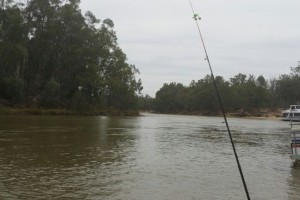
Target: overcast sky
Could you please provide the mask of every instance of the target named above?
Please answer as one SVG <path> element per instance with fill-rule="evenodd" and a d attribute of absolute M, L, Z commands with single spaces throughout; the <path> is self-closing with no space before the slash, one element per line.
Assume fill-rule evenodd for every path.
<path fill-rule="evenodd" d="M 280 74 L 290 74 L 290 67 L 296 67 L 300 58 L 300 0 L 192 0 L 195 11 L 201 17 L 200 26 L 215 76 L 220 75 L 227 80 L 238 73 L 258 75 L 262 75 L 266 78 L 277 78 Z M 101 20 L 108 18 L 114 20 L 119 45 L 127 55 L 129 64 L 134 64 L 141 72 L 137 77 L 142 79 L 144 88 L 143 93 L 155 97 L 155 93 L 162 87 L 163 83 L 177 82 L 187 85 L 193 80 L 198 80 L 209 74 L 209 70 L 197 30 L 190 5 L 188 0 L 82 0 L 81 7 L 83 12 L 90 10 L 95 16 Z"/>

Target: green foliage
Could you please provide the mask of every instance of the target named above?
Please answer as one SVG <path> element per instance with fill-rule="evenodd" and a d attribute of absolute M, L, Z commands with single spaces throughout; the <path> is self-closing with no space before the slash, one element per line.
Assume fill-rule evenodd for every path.
<path fill-rule="evenodd" d="M 232 111 L 239 110 L 250 111 L 262 108 L 286 107 L 287 105 L 292 104 L 299 103 L 300 97 L 300 83 L 299 68 L 292 68 L 290 75 L 282 75 L 278 80 L 273 79 L 268 82 L 263 76 L 256 77 L 252 75 L 247 76 L 247 75 L 239 73 L 228 81 L 224 80 L 224 78 L 220 76 L 215 77 L 215 81 L 217 85 L 223 103 L 228 110 Z M 188 87 L 183 86 L 182 84 L 174 83 L 169 84 L 165 83 L 157 93 L 153 103 L 157 112 L 170 113 L 180 112 L 212 114 L 220 112 L 220 107 L 212 81 L 211 76 L 207 75 L 206 77 L 197 81 L 192 81 Z"/>
<path fill-rule="evenodd" d="M 138 107 L 140 110 L 149 111 L 155 110 L 154 109 L 154 98 L 153 98 L 148 95 L 144 95 L 146 96 L 140 96 L 139 99 L 139 103 Z"/>
<path fill-rule="evenodd" d="M 83 15 L 79 8 L 80 0 L 29 0 L 23 5 L 17 0 L 7 0 L 0 10 L 0 102 L 4 102 L 10 105 L 22 104 L 52 108 L 59 108 L 83 112 L 100 113 L 135 113 L 138 108 L 155 109 L 160 112 L 219 112 L 219 106 L 213 86 L 211 77 L 207 76 L 197 81 L 192 81 L 188 87 L 178 83 L 164 84 L 156 94 L 156 98 L 143 97 L 139 98 L 138 95 L 143 88 L 141 81 L 136 79 L 135 75 L 139 73 L 135 66 L 127 63 L 127 57 L 118 44 L 113 21 L 109 19 L 99 20 L 89 11 Z M 250 110 L 265 107 L 284 107 L 290 104 L 300 103 L 300 67 L 291 68 L 291 73 L 269 81 L 262 76 L 256 78 L 252 75 L 238 74 L 227 81 L 219 75 L 215 78 L 222 99 L 227 109 L 233 110 L 240 109 Z"/>
<path fill-rule="evenodd" d="M 15 104 L 20 103 L 23 99 L 24 95 L 24 91 L 25 85 L 23 81 L 24 80 L 13 78 L 3 78 L 1 79 L 0 80 L 0 91 L 1 91 L 0 95 L 0 99 L 5 99 L 9 101 L 11 105 L 12 104 Z"/>
<path fill-rule="evenodd" d="M 156 93 L 156 97 L 155 102 L 156 110 L 159 112 L 167 113 L 179 111 L 184 109 L 184 101 L 186 89 L 182 84 L 176 83 L 172 83 L 168 84 L 164 84 L 162 88 Z"/>
<path fill-rule="evenodd" d="M 276 87 L 274 92 L 278 94 L 279 97 L 278 100 L 281 104 L 285 104 L 286 105 L 300 103 L 300 67 L 298 66 L 299 67 L 291 68 L 291 72 L 290 75 L 286 75 L 286 74 L 280 76 L 279 80 L 276 81 Z"/>
<path fill-rule="evenodd" d="M 137 109 L 138 94 L 142 88 L 140 80 L 136 80 L 135 75 L 138 71 L 134 65 L 128 64 L 126 55 L 118 45 L 113 21 L 111 19 L 99 20 L 89 11 L 83 16 L 79 8 L 80 0 L 29 0 L 25 5 L 17 4 L 18 1 L 12 1 L 0 10 L 0 76 L 7 78 L 1 80 L 2 92 L 0 98 L 4 100 L 37 105 L 48 108 L 60 108 L 84 110 L 96 112 L 109 109 L 124 110 Z M 16 84 L 8 80 L 18 80 L 22 86 L 17 89 Z"/>
<path fill-rule="evenodd" d="M 45 86 L 41 93 L 41 106 L 48 108 L 55 108 L 59 106 L 59 94 L 60 84 L 56 81 L 54 79 L 50 79 L 45 85 Z"/>

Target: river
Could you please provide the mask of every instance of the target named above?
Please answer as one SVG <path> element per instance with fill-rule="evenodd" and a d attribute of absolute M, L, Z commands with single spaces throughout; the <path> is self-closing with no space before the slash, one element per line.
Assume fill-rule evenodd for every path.
<path fill-rule="evenodd" d="M 218 117 L 145 114 L 140 117 L 92 117 L 58 116 L 0 116 L 0 199 L 8 200 L 21 199 L 45 199 L 58 200 L 62 199 L 115 200 L 221 200 L 240 200 L 246 198 L 229 139 L 223 119 Z M 300 167 L 292 167 L 292 161 L 289 157 L 290 151 L 289 126 L 287 122 L 268 120 L 229 118 L 229 123 L 252 200 L 300 200 Z"/>

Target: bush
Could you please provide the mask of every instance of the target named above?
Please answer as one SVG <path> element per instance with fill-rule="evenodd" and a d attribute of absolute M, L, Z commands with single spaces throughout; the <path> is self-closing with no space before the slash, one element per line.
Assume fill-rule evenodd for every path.
<path fill-rule="evenodd" d="M 25 85 L 24 81 L 16 78 L 3 78 L 1 79 L 0 80 L 0 98 L 10 101 L 12 104 L 16 104 L 21 102 L 23 99 L 24 95 L 24 91 Z"/>
<path fill-rule="evenodd" d="M 59 106 L 59 97 L 60 85 L 56 80 L 52 79 L 50 79 L 45 85 L 43 91 L 42 89 L 40 105 L 47 108 L 55 108 Z"/>

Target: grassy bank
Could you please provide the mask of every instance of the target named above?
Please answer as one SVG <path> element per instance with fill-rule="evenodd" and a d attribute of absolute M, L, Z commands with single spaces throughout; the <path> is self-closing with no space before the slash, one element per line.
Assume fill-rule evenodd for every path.
<path fill-rule="evenodd" d="M 244 110 L 238 111 L 232 111 L 226 112 L 226 116 L 230 117 L 249 118 L 280 118 L 282 109 L 272 108 L 267 108 L 263 109 L 254 109 L 250 111 L 242 111 Z M 205 111 L 191 112 L 186 111 L 170 112 L 162 113 L 154 111 L 151 111 L 151 113 L 164 114 L 186 115 L 190 115 L 207 116 L 222 116 L 222 113 L 220 112 Z"/>
<path fill-rule="evenodd" d="M 138 116 L 140 111 L 136 110 L 124 110 L 108 109 L 100 111 L 77 111 L 62 109 L 53 109 L 37 108 L 17 107 L 11 107 L 1 106 L 0 109 L 0 115 L 70 115 L 95 116 L 99 115 L 104 116 Z"/>

